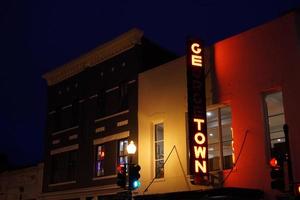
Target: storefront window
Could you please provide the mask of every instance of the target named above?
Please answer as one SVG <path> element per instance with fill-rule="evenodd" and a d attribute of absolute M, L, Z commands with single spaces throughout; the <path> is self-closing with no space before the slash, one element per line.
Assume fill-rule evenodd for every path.
<path fill-rule="evenodd" d="M 207 122 L 208 140 L 208 152 L 209 164 L 208 162 L 209 171 L 221 170 L 228 169 L 232 168 L 233 164 L 233 154 L 232 145 L 233 141 L 232 132 L 231 108 L 229 106 L 225 107 L 222 107 L 207 111 L 207 118 L 208 124 Z"/>
<path fill-rule="evenodd" d="M 104 166 L 105 154 L 105 150 L 104 145 L 100 145 L 95 148 L 97 148 L 96 157 L 96 176 L 103 176 L 104 174 Z"/>
<path fill-rule="evenodd" d="M 121 165 L 125 166 L 126 170 L 127 173 L 128 171 L 128 156 L 127 149 L 128 143 L 128 139 L 123 139 L 125 140 L 121 140 L 119 141 L 118 160 L 118 164 Z"/>
<path fill-rule="evenodd" d="M 285 138 L 283 130 L 283 126 L 285 123 L 285 118 L 283 104 L 282 92 L 274 92 L 276 93 L 272 93 L 265 95 L 264 101 L 265 99 L 266 115 L 265 113 L 266 118 L 267 130 L 267 135 L 270 142 L 270 144 L 271 150 L 275 149 L 278 151 L 285 152 Z"/>
<path fill-rule="evenodd" d="M 155 178 L 163 178 L 164 176 L 164 124 L 162 123 L 158 123 L 160 124 L 155 124 L 155 139 L 154 137 L 155 143 Z"/>

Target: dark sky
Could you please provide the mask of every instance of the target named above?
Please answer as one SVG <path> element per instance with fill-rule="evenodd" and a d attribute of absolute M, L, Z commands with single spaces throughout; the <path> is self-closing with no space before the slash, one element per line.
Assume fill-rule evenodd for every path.
<path fill-rule="evenodd" d="M 66 0 L 1 0 L 0 5 L 0 90 L 1 95 L 0 102 L 0 153 L 7 154 L 10 162 L 14 165 L 31 165 L 43 160 L 43 145 L 46 110 L 46 84 L 41 75 L 58 66 L 134 27 L 138 27 L 144 31 L 147 38 L 180 55 L 184 55 L 186 35 L 195 36 L 202 39 L 207 45 L 261 24 L 277 17 L 289 10 L 300 6 L 300 0 L 204 0 L 158 1 L 105 0 L 82 1 Z"/>

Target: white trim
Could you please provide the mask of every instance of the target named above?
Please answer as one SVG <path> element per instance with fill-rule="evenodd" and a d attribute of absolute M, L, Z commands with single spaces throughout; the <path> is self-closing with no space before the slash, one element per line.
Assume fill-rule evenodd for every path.
<path fill-rule="evenodd" d="M 56 110 L 55 110 L 48 112 L 48 115 L 51 115 L 56 113 Z"/>
<path fill-rule="evenodd" d="M 96 180 L 101 180 L 106 179 L 115 178 L 118 176 L 116 175 L 108 175 L 108 176 L 94 177 L 91 179 L 95 181 Z"/>
<path fill-rule="evenodd" d="M 61 108 L 63 109 L 61 110 L 64 110 L 68 108 L 72 107 L 72 104 L 70 104 Z"/>
<path fill-rule="evenodd" d="M 48 185 L 49 187 L 58 186 L 72 184 L 76 183 L 75 179 L 74 181 L 70 181 L 62 182 L 51 184 Z"/>
<path fill-rule="evenodd" d="M 111 92 L 115 90 L 119 89 L 119 86 L 115 86 L 115 87 L 109 89 L 104 92 L 108 93 Z"/>
<path fill-rule="evenodd" d="M 73 140 L 78 138 L 78 134 L 72 134 L 74 135 L 70 135 L 68 138 L 69 140 Z"/>
<path fill-rule="evenodd" d="M 93 142 L 94 145 L 98 145 L 101 144 L 115 140 L 118 140 L 129 137 L 130 132 L 129 131 L 126 131 L 122 132 L 112 135 L 100 138 L 94 139 Z"/>
<path fill-rule="evenodd" d="M 99 122 L 104 120 L 107 119 L 121 115 L 129 112 L 129 110 L 127 110 L 117 113 L 104 117 L 100 118 L 95 120 L 95 122 Z"/>
<path fill-rule="evenodd" d="M 95 94 L 91 96 L 88 98 L 91 99 L 98 97 L 98 94 Z"/>
<path fill-rule="evenodd" d="M 123 126 L 128 125 L 128 120 L 129 119 L 117 122 L 117 127 L 119 127 Z"/>
<path fill-rule="evenodd" d="M 70 151 L 75 150 L 79 148 L 79 144 L 75 144 L 73 145 L 67 146 L 51 150 L 50 153 L 50 155 L 53 155 L 61 153 Z"/>
<path fill-rule="evenodd" d="M 137 81 L 135 79 L 133 80 L 128 81 L 128 84 L 131 84 Z"/>
<path fill-rule="evenodd" d="M 76 126 L 69 128 L 65 129 L 55 132 L 54 132 L 50 135 L 54 136 L 65 132 L 79 128 L 78 124 L 77 126 Z"/>

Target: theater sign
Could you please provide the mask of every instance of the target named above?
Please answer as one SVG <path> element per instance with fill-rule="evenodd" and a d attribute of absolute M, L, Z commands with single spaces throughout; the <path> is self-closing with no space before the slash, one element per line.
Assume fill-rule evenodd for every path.
<path fill-rule="evenodd" d="M 203 58 L 203 48 L 202 43 L 198 40 L 192 39 L 187 40 L 187 76 L 188 98 L 188 119 L 189 133 L 190 167 L 190 172 L 194 179 L 193 184 L 208 184 L 208 151 L 207 135 L 206 108 L 205 85 L 205 72 Z"/>

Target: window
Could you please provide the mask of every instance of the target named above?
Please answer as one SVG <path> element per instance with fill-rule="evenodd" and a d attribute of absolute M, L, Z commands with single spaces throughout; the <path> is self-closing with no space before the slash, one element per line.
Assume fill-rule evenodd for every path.
<path fill-rule="evenodd" d="M 162 123 L 158 123 L 160 124 L 155 124 L 154 129 L 155 127 L 155 134 L 154 138 L 155 148 L 155 178 L 163 178 L 164 176 L 164 124 Z"/>
<path fill-rule="evenodd" d="M 126 168 L 126 172 L 128 172 L 128 165 L 127 167 L 128 159 L 128 155 L 127 151 L 128 139 L 122 139 L 124 140 L 120 140 L 118 144 L 118 164 L 120 165 L 124 165 Z"/>
<path fill-rule="evenodd" d="M 266 111 L 265 115 L 266 117 L 265 118 L 267 126 L 267 137 L 269 141 L 271 149 L 272 150 L 276 149 L 278 151 L 285 153 L 286 149 L 285 144 L 285 136 L 283 130 L 283 126 L 285 123 L 285 118 L 283 104 L 282 92 L 276 92 L 274 93 L 266 94 L 264 99 Z"/>
<path fill-rule="evenodd" d="M 68 151 L 70 152 L 59 153 L 61 154 L 56 154 L 52 156 L 52 168 L 51 183 L 56 183 L 70 181 L 74 181 L 76 178 L 77 163 L 78 151 Z"/>
<path fill-rule="evenodd" d="M 120 95 L 119 99 L 120 97 L 120 110 L 126 109 L 128 106 L 128 85 L 126 81 L 124 81 L 119 84 L 120 92 L 119 97 Z"/>
<path fill-rule="evenodd" d="M 104 168 L 105 154 L 105 150 L 104 145 L 98 145 L 96 148 L 96 176 L 103 176 L 104 174 Z"/>
<path fill-rule="evenodd" d="M 228 105 L 227 107 L 222 107 L 207 111 L 207 121 L 208 143 L 208 158 L 209 160 L 208 165 L 209 171 L 221 170 L 228 169 L 232 168 L 233 164 L 233 153 L 232 144 L 233 142 L 232 131 L 231 109 Z"/>

